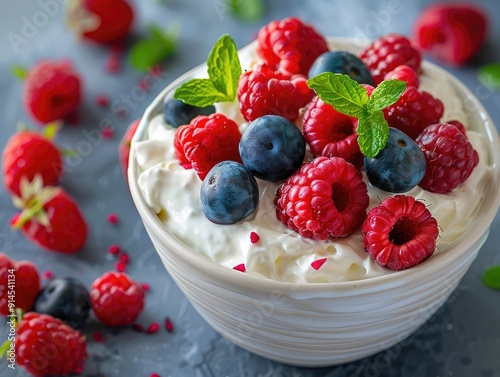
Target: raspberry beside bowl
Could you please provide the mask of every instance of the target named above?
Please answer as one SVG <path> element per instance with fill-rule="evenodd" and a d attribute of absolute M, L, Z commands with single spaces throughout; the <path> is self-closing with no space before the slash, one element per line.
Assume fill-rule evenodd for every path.
<path fill-rule="evenodd" d="M 140 173 L 133 144 L 144 138 L 148 125 L 154 116 L 162 111 L 163 99 L 171 94 L 180 83 L 205 74 L 206 66 L 202 65 L 180 77 L 163 90 L 146 111 L 132 142 L 128 175 L 132 196 L 147 231 L 168 272 L 201 316 L 217 331 L 229 340 L 247 350 L 276 361 L 296 365 L 312 367 L 329 366 L 359 359 L 386 349 L 407 337 L 422 325 L 446 301 L 470 266 L 486 239 L 500 203 L 500 144 L 496 128 L 482 105 L 466 87 L 448 73 L 426 61 L 422 68 L 433 77 L 446 77 L 460 97 L 470 123 L 475 130 L 485 134 L 489 142 L 488 157 L 491 161 L 492 171 L 491 184 L 485 187 L 484 200 L 471 227 L 445 250 L 421 264 L 404 271 L 358 281 L 327 283 L 293 283 L 270 280 L 232 270 L 208 259 L 192 250 L 170 232 L 146 202 L 138 186 L 137 179 Z M 352 46 L 355 42 L 347 40 L 329 39 L 338 43 Z M 240 54 L 250 54 L 255 45 L 248 45 Z"/>

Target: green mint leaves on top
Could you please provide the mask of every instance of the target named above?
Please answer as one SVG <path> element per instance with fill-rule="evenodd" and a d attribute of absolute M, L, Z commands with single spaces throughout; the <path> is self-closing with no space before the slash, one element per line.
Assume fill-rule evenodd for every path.
<path fill-rule="evenodd" d="M 223 34 L 215 44 L 212 49 L 207 60 L 208 74 L 209 78 L 193 79 L 183 84 L 177 88 L 174 94 L 174 99 L 179 99 L 192 106 L 203 107 L 211 105 L 217 102 L 233 101 L 236 97 L 239 78 L 242 71 L 235 43 L 228 34 Z"/>
<path fill-rule="evenodd" d="M 406 87 L 406 83 L 399 80 L 390 80 L 384 81 L 377 86 L 370 96 L 368 96 L 366 89 L 356 81 L 351 78 L 347 75 L 328 72 L 324 72 L 317 76 L 309 79 L 307 83 L 310 88 L 313 89 L 321 100 L 335 108 L 339 112 L 354 117 L 358 117 L 357 135 L 358 133 L 358 142 L 361 151 L 366 157 L 373 158 L 385 147 L 388 137 L 389 131 L 389 127 L 382 111 L 385 108 L 393 104 L 400 98 Z"/>

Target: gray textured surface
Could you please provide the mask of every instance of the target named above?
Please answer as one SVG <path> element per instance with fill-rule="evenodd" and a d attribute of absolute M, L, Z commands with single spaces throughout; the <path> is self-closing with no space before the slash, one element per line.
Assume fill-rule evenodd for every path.
<path fill-rule="evenodd" d="M 500 376 L 500 292 L 487 289 L 479 279 L 487 267 L 500 263 L 500 216 L 495 219 L 492 233 L 469 272 L 448 301 L 419 331 L 401 344 L 367 359 L 333 368 L 303 369 L 278 364 L 253 355 L 231 344 L 216 334 L 196 313 L 166 273 L 147 236 L 131 200 L 117 160 L 117 144 L 128 123 L 139 117 L 147 105 L 162 88 L 182 73 L 204 61 L 214 41 L 224 32 L 230 33 L 240 47 L 249 42 L 260 27 L 272 19 L 295 15 L 315 24 L 318 30 L 325 35 L 364 37 L 372 38 L 390 31 L 409 34 L 416 15 L 429 1 L 405 0 L 379 1 L 269 1 L 265 19 L 255 24 L 237 22 L 225 10 L 223 0 L 166 0 L 161 3 L 150 0 L 135 0 L 138 16 L 134 31 L 135 36 L 144 35 L 146 23 L 155 22 L 164 25 L 178 24 L 180 28 L 179 50 L 175 57 L 166 61 L 160 81 L 148 91 L 138 90 L 138 83 L 144 76 L 124 64 L 121 73 L 114 75 L 105 74 L 104 66 L 108 51 L 97 46 L 78 43 L 65 27 L 60 0 L 33 1 L 21 0 L 9 4 L 4 0 L 0 20 L 0 149 L 13 132 L 19 119 L 33 125 L 21 107 L 21 84 L 9 74 L 10 66 L 16 63 L 30 68 L 39 59 L 69 57 L 84 77 L 85 97 L 80 125 L 64 127 L 56 139 L 60 146 L 78 150 L 90 145 L 80 157 L 66 160 L 67 171 L 62 184 L 80 203 L 91 229 L 86 247 L 77 256 L 66 256 L 41 250 L 26 241 L 22 235 L 9 231 L 8 220 L 16 211 L 4 189 L 0 190 L 0 249 L 16 259 L 28 259 L 37 263 L 41 271 L 50 270 L 58 276 L 73 274 L 88 285 L 105 271 L 113 269 L 114 261 L 106 252 L 109 244 L 118 244 L 130 254 L 132 260 L 128 272 L 137 281 L 149 283 L 152 287 L 147 296 L 147 305 L 138 322 L 146 325 L 153 321 L 161 322 L 168 315 L 175 324 L 175 332 L 170 334 L 163 330 L 150 336 L 127 330 L 106 330 L 93 321 L 86 329 L 90 354 L 83 376 L 148 376 L 153 372 L 166 376 L 330 377 L 425 376 L 469 376 L 489 377 Z M 477 81 L 476 70 L 480 64 L 500 60 L 500 8 L 497 0 L 477 2 L 485 7 L 496 24 L 492 26 L 487 47 L 469 67 L 451 70 L 480 98 L 496 123 L 500 128 L 500 92 L 492 92 Z M 8 39 L 8 32 L 22 35 L 24 23 L 43 11 L 41 4 L 55 3 L 54 11 L 15 53 Z M 98 108 L 94 102 L 96 95 L 107 94 L 115 104 L 128 109 L 128 116 L 121 120 L 115 110 Z M 113 140 L 101 140 L 95 131 L 105 122 L 111 122 L 117 131 Z M 16 371 L 9 370 L 5 361 L 0 361 L 0 376 L 27 376 L 19 367 Z M 106 215 L 112 212 L 119 214 L 120 223 L 114 227 L 106 222 Z M 93 331 L 104 331 L 106 343 L 97 343 L 92 340 Z M 0 340 L 5 338 L 8 328 L 3 319 L 0 328 Z"/>

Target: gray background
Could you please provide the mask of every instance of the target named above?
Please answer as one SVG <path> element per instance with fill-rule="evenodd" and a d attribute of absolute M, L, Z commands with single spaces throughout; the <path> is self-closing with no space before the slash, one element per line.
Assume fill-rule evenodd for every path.
<path fill-rule="evenodd" d="M 113 269 L 115 260 L 106 253 L 109 244 L 118 244 L 131 255 L 131 263 L 128 272 L 134 279 L 151 285 L 146 307 L 137 322 L 146 325 L 169 316 L 175 325 L 174 334 L 163 330 L 153 335 L 140 334 L 127 329 L 105 329 L 92 320 L 85 329 L 88 339 L 89 356 L 83 375 L 87 377 L 106 376 L 148 376 L 153 372 L 166 376 L 330 377 L 425 376 L 472 376 L 487 377 L 500 376 L 500 293 L 482 286 L 481 277 L 487 267 L 500 263 L 500 217 L 496 217 L 491 235 L 468 273 L 446 304 L 413 336 L 389 350 L 357 362 L 330 368 L 314 369 L 296 368 L 272 362 L 244 351 L 221 338 L 196 313 L 166 273 L 147 236 L 129 195 L 117 158 L 117 145 L 128 124 L 140 116 L 148 104 L 165 85 L 187 70 L 203 62 L 216 39 L 223 33 L 229 32 L 240 48 L 248 43 L 261 26 L 273 19 L 294 15 L 314 24 L 325 35 L 373 38 L 391 31 L 410 34 L 413 23 L 420 10 L 431 1 L 403 0 L 379 1 L 268 1 L 265 18 L 255 23 L 237 21 L 227 11 L 224 0 L 167 0 L 160 2 L 149 0 L 134 1 L 137 17 L 131 41 L 145 35 L 146 25 L 151 22 L 165 26 L 177 25 L 180 30 L 178 50 L 175 57 L 166 60 L 163 65 L 164 72 L 157 83 L 144 92 L 138 85 L 144 74 L 134 70 L 125 62 L 117 75 L 108 75 L 104 68 L 109 51 L 99 46 L 78 42 L 64 24 L 63 0 L 28 1 L 20 0 L 13 2 L 2 0 L 0 25 L 0 148 L 15 131 L 16 123 L 22 119 L 35 128 L 21 106 L 22 83 L 12 77 L 10 70 L 14 64 L 30 67 L 41 59 L 70 58 L 84 78 L 84 98 L 79 126 L 64 126 L 55 140 L 60 146 L 80 151 L 82 155 L 66 160 L 66 172 L 62 185 L 80 204 L 90 227 L 90 236 L 84 249 L 74 257 L 41 250 L 24 239 L 21 234 L 11 232 L 7 223 L 16 211 L 4 189 L 0 189 L 0 249 L 17 260 L 28 259 L 38 264 L 40 271 L 51 270 L 57 276 L 74 275 L 88 286 L 102 273 Z M 500 127 L 500 92 L 487 89 L 477 79 L 476 72 L 479 65 L 500 60 L 500 6 L 497 0 L 476 1 L 487 10 L 492 22 L 488 43 L 479 56 L 467 67 L 450 69 L 480 98 L 496 123 Z M 26 35 L 26 42 L 15 51 L 8 37 L 9 33 L 23 35 L 23 24 L 37 17 L 39 27 Z M 113 124 L 116 136 L 111 140 L 102 140 L 96 130 L 105 123 Z M 95 97 L 104 93 L 115 103 L 115 107 L 103 109 L 95 105 Z M 0 361 L 0 376 L 27 376 L 20 368 L 12 372 L 4 361 Z M 97 343 L 91 339 L 93 331 L 104 331 L 106 343 Z M 120 223 L 113 227 L 105 219 L 110 212 L 119 214 Z M 8 328 L 4 319 L 0 325 L 0 339 L 5 339 Z M 116 108 L 126 110 L 127 116 L 121 120 Z M 41 5 L 50 3 L 54 11 L 49 14 Z"/>

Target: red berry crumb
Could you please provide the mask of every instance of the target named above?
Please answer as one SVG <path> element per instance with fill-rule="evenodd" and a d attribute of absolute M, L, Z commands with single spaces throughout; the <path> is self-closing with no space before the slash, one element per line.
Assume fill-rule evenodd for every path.
<path fill-rule="evenodd" d="M 160 327 L 158 323 L 154 322 L 150 324 L 146 330 L 146 333 L 149 334 L 153 334 L 159 331 Z"/>
<path fill-rule="evenodd" d="M 115 263 L 115 269 L 116 271 L 121 273 L 126 272 L 127 268 L 127 264 L 122 261 L 119 261 Z"/>
<path fill-rule="evenodd" d="M 139 284 L 132 280 L 125 273 L 108 272 L 94 281 L 92 285 L 90 295 L 92 307 L 94 313 L 100 322 L 106 325 L 113 326 L 123 326 L 132 324 L 144 308 L 144 293 Z"/>
<path fill-rule="evenodd" d="M 6 254 L 0 253 L 0 314 L 7 316 L 14 313 L 16 308 L 20 308 L 24 311 L 29 311 L 33 306 L 36 298 L 40 290 L 40 281 L 37 267 L 32 262 L 26 261 L 15 261 L 9 258 Z M 13 303 L 9 298 L 11 290 L 15 292 Z M 8 306 L 12 303 L 15 306 Z"/>
<path fill-rule="evenodd" d="M 54 277 L 54 273 L 50 270 L 46 270 L 44 271 L 43 271 L 42 275 L 43 279 L 48 280 L 52 279 Z"/>
<path fill-rule="evenodd" d="M 307 75 L 309 69 L 318 56 L 329 50 L 325 39 L 310 25 L 305 24 L 297 18 L 293 17 L 289 17 L 282 20 L 275 20 L 260 29 L 257 38 L 257 52 L 260 58 L 274 70 L 279 71 L 288 76 L 299 74 Z"/>
<path fill-rule="evenodd" d="M 479 156 L 477 152 L 459 128 L 452 124 L 444 123 L 438 123 L 425 128 L 416 141 L 424 153 L 427 166 L 425 175 L 419 184 L 422 188 L 433 192 L 444 193 L 452 190 L 468 179 L 472 172 L 479 162 Z"/>
<path fill-rule="evenodd" d="M 423 203 L 410 196 L 402 195 L 397 195 L 387 198 L 378 206 L 370 210 L 363 225 L 363 243 L 366 249 L 379 265 L 395 270 L 400 270 L 411 267 L 423 261 L 434 253 L 436 242 L 439 232 L 437 222 Z"/>
<path fill-rule="evenodd" d="M 31 374 L 38 377 L 50 375 L 67 375 L 75 373 L 79 374 L 83 371 L 84 362 L 87 357 L 87 348 L 84 335 L 69 326 L 62 321 L 49 315 L 30 312 L 24 316 L 17 329 L 17 334 L 15 342 L 16 362 L 18 365 L 22 366 Z"/>
<path fill-rule="evenodd" d="M 318 270 L 327 260 L 327 258 L 323 258 L 316 260 L 311 263 L 311 267 L 316 270 Z"/>
<path fill-rule="evenodd" d="M 208 116 L 199 116 L 193 119 L 190 124 L 179 127 L 175 133 L 174 144 L 176 155 L 181 165 L 186 169 L 193 168 L 197 173 L 200 179 L 203 180 L 212 167 L 218 163 L 227 160 L 242 162 L 239 153 L 239 142 L 241 138 L 241 134 L 236 123 L 222 114 L 215 113 Z"/>
<path fill-rule="evenodd" d="M 133 328 L 134 331 L 139 332 L 143 332 L 144 330 L 144 326 L 140 324 L 133 324 L 132 328 Z"/>
<path fill-rule="evenodd" d="M 104 127 L 101 132 L 104 139 L 108 140 L 113 138 L 114 134 L 114 128 L 111 126 L 107 126 L 109 127 Z"/>
<path fill-rule="evenodd" d="M 298 74 L 290 77 L 273 70 L 265 65 L 260 65 L 251 70 L 246 72 L 241 75 L 238 86 L 238 98 L 242 115 L 248 121 L 252 121 L 264 115 L 277 115 L 293 121 L 297 119 L 299 115 L 299 110 L 307 104 L 312 98 L 314 93 L 307 85 L 306 80 L 306 76 Z"/>
<path fill-rule="evenodd" d="M 119 256 L 119 260 L 122 262 L 126 264 L 129 264 L 130 260 L 130 258 L 128 254 L 124 252 L 122 252 Z"/>
<path fill-rule="evenodd" d="M 383 36 L 377 39 L 360 54 L 360 58 L 367 65 L 371 72 L 376 86 L 383 81 L 385 75 L 400 65 L 406 65 L 419 72 L 421 60 L 421 56 L 411 43 L 409 39 L 401 35 L 392 33 Z"/>
<path fill-rule="evenodd" d="M 252 231 L 250 234 L 250 240 L 252 244 L 256 244 L 258 241 L 259 243 L 260 237 L 256 232 Z"/>
<path fill-rule="evenodd" d="M 165 320 L 165 328 L 167 332 L 172 333 L 174 329 L 174 327 L 172 322 L 168 316 Z"/>
<path fill-rule="evenodd" d="M 246 268 L 244 263 L 237 265 L 233 267 L 233 269 L 241 272 L 246 272 Z"/>
<path fill-rule="evenodd" d="M 147 283 L 143 283 L 142 282 L 141 287 L 143 290 L 144 291 L 146 292 L 150 290 L 150 285 Z"/>
<path fill-rule="evenodd" d="M 108 247 L 108 252 L 113 255 L 116 255 L 120 253 L 121 249 L 118 245 L 113 244 Z"/>
<path fill-rule="evenodd" d="M 108 99 L 110 98 L 105 95 L 99 95 L 96 99 L 95 101 L 98 106 L 101 107 L 105 107 L 109 106 L 110 100 Z"/>
<path fill-rule="evenodd" d="M 93 340 L 99 343 L 101 343 L 105 342 L 105 338 L 103 333 L 99 331 L 95 331 L 92 336 Z"/>
<path fill-rule="evenodd" d="M 117 215 L 114 213 L 110 213 L 107 218 L 108 222 L 113 225 L 117 224 L 119 220 L 118 215 Z"/>
<path fill-rule="evenodd" d="M 369 200 L 366 184 L 363 181 L 360 172 L 351 164 L 342 158 L 334 157 L 318 157 L 310 162 L 305 164 L 279 187 L 275 199 L 277 218 L 291 229 L 297 232 L 304 237 L 319 240 L 324 240 L 334 237 L 346 237 L 358 229 L 365 219 Z"/>
<path fill-rule="evenodd" d="M 149 377 L 161 377 L 159 374 L 155 373 L 151 373 Z"/>

